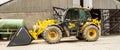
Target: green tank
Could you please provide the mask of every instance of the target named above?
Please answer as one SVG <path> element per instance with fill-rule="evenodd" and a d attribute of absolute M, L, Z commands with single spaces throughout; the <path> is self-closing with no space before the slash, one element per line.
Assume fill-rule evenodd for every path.
<path fill-rule="evenodd" d="M 24 25 L 24 23 L 23 19 L 0 19 L 0 29 L 17 29 L 22 26 Z"/>
<path fill-rule="evenodd" d="M 19 27 L 24 26 L 24 20 L 22 19 L 0 19 L 0 39 L 4 39 L 2 40 L 7 39 L 7 40 L 11 38 L 9 37 L 15 32 L 16 32 Z"/>

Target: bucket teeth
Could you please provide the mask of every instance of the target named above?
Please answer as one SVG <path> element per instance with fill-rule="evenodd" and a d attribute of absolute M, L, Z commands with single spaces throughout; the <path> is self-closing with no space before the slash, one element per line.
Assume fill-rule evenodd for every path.
<path fill-rule="evenodd" d="M 8 45 L 8 47 L 11 46 L 17 46 L 30 44 L 32 42 L 33 38 L 29 33 L 27 29 L 25 28 L 27 27 L 22 26 L 24 27 L 19 28 L 15 34 L 13 36 L 11 40 Z"/>

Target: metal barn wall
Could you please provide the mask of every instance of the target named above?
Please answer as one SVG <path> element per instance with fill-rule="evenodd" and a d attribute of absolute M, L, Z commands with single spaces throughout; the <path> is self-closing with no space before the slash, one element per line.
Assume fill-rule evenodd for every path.
<path fill-rule="evenodd" d="M 110 20 L 110 33 L 120 33 L 120 9 L 112 9 L 111 11 L 110 9 L 110 14 L 111 16 L 109 20 Z"/>
<path fill-rule="evenodd" d="M 107 35 L 112 34 L 118 33 L 116 34 L 120 33 L 120 9 L 105 9 L 107 10 L 102 10 L 103 13 L 101 14 L 103 14 L 102 19 L 105 19 L 100 21 L 102 21 L 102 31 L 103 35 Z"/>
<path fill-rule="evenodd" d="M 18 13 L 21 12 L 19 13 L 24 12 L 37 12 L 46 11 L 50 11 L 51 10 L 53 6 L 64 8 L 72 7 L 72 0 L 14 0 L 10 2 L 1 6 L 0 7 L 0 12 L 8 12 L 6 13 L 10 12 L 14 13 Z"/>
<path fill-rule="evenodd" d="M 120 3 L 116 0 L 93 0 L 93 8 L 96 9 L 120 9 Z"/>
<path fill-rule="evenodd" d="M 80 7 L 80 0 L 73 0 L 73 7 Z"/>
<path fill-rule="evenodd" d="M 38 22 L 36 21 L 40 19 L 41 21 L 48 18 L 52 18 L 52 12 L 53 14 L 52 7 L 54 6 L 63 8 L 67 8 L 72 7 L 72 0 L 14 0 L 10 2 L 2 5 L 0 7 L 0 18 L 4 18 L 15 19 L 24 19 L 25 21 L 26 26 L 30 29 L 32 28 L 32 26 L 36 23 L 34 22 Z"/>

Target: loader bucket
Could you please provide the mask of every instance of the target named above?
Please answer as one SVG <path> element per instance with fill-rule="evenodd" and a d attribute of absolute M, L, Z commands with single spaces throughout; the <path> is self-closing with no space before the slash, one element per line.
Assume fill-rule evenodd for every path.
<path fill-rule="evenodd" d="M 27 29 L 25 28 L 27 27 L 22 26 L 24 27 L 19 28 L 17 31 L 12 37 L 11 41 L 9 42 L 8 47 L 13 46 L 18 46 L 30 44 L 32 42 L 33 38 L 29 33 Z"/>

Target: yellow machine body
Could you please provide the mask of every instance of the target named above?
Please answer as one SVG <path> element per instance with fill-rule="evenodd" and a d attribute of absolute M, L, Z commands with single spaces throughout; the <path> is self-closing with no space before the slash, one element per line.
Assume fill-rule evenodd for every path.
<path fill-rule="evenodd" d="M 39 19 L 35 26 L 33 30 L 29 30 L 29 32 L 31 35 L 35 40 L 38 39 L 38 35 L 39 35 L 44 32 L 46 28 L 50 25 L 54 25 L 55 24 L 56 25 L 57 24 L 56 20 L 44 20 L 42 23 Z M 90 25 L 95 25 L 99 27 L 100 29 L 100 22 L 96 19 L 92 19 L 92 22 L 87 22 L 83 25 L 81 30 L 80 31 L 81 34 L 85 28 Z M 69 28 L 71 28 L 75 27 L 75 24 L 71 23 L 70 24 Z"/>
<path fill-rule="evenodd" d="M 92 19 L 92 22 L 87 22 L 83 25 L 81 30 L 80 31 L 81 34 L 85 28 L 90 25 L 94 25 L 98 27 L 99 30 L 101 27 L 100 22 L 96 19 Z"/>

